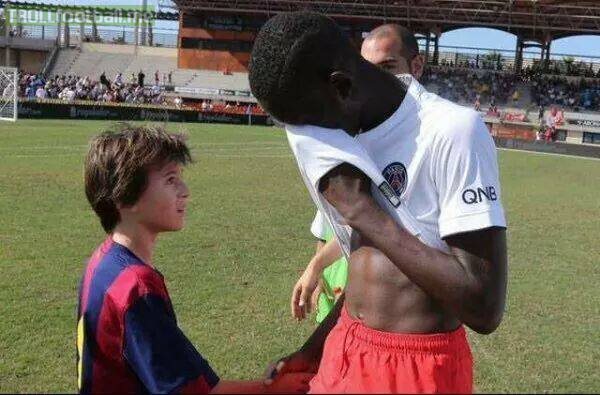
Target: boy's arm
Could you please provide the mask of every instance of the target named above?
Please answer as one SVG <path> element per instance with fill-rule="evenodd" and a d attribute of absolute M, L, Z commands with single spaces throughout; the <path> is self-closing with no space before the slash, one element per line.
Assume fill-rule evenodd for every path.
<path fill-rule="evenodd" d="M 209 393 L 219 382 L 219 378 L 207 362 L 198 352 L 178 326 L 173 316 L 169 313 L 170 307 L 162 296 L 155 294 L 147 294 L 134 301 L 132 305 L 125 314 L 125 320 L 123 354 L 128 365 L 138 378 L 147 392 L 154 393 L 189 392 L 198 393 Z"/>
<path fill-rule="evenodd" d="M 313 303 L 310 300 L 318 284 L 320 277 L 325 269 L 336 261 L 341 258 L 342 252 L 338 242 L 334 238 L 321 247 L 317 246 L 317 252 L 311 260 L 300 278 L 294 287 L 291 299 L 291 309 L 293 316 L 299 320 L 305 319 L 307 313 L 311 312 Z"/>
<path fill-rule="evenodd" d="M 315 330 L 313 333 L 299 350 L 281 359 L 274 365 L 267 369 L 265 382 L 268 384 L 279 381 L 284 374 L 297 372 L 316 373 L 320 362 L 326 338 L 337 322 L 344 304 L 345 296 L 343 293 L 336 303 L 334 308 Z"/>

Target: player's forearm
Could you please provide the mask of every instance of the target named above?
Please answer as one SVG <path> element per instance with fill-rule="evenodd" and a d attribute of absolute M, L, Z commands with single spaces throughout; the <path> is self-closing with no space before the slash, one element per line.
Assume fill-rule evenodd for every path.
<path fill-rule="evenodd" d="M 328 242 L 321 248 L 318 251 L 313 258 L 309 263 L 309 267 L 316 273 L 322 273 L 324 269 L 331 265 L 337 260 L 341 258 L 342 254 L 341 248 L 336 240 L 333 239 Z"/>
<path fill-rule="evenodd" d="M 322 354 L 325 341 L 330 332 L 336 324 L 340 315 L 346 295 L 342 294 L 337 301 L 333 309 L 315 330 L 313 333 L 301 348 L 300 350 L 308 357 L 312 360 L 316 361 L 320 361 Z"/>
<path fill-rule="evenodd" d="M 490 275 L 484 271 L 474 270 L 455 256 L 441 252 L 424 244 L 414 236 L 399 227 L 397 223 L 378 207 L 372 207 L 348 219 L 349 224 L 383 253 L 412 281 L 469 327 L 480 333 L 490 333 L 499 325 L 504 305 L 503 297 L 499 298 L 497 290 L 502 286 L 502 276 Z"/>

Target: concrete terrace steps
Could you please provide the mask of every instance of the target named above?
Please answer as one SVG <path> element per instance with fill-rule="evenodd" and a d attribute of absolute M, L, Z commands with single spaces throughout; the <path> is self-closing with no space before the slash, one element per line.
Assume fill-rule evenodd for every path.
<path fill-rule="evenodd" d="M 248 78 L 248 73 L 233 73 L 233 75 L 225 75 L 221 72 L 202 70 L 197 70 L 193 79 L 188 84 L 189 87 L 216 88 L 220 89 L 249 91 L 250 90 Z"/>
<path fill-rule="evenodd" d="M 160 83 L 162 84 L 164 74 L 172 73 L 172 85 L 179 87 L 206 88 L 249 91 L 248 73 L 235 73 L 226 76 L 222 72 L 205 70 L 177 69 L 177 50 L 173 48 L 137 47 L 129 45 L 120 45 L 97 43 L 83 43 L 81 49 L 60 49 L 55 64 L 49 74 L 88 76 L 97 80 L 104 71 L 108 79 L 114 79 L 117 73 L 122 72 L 124 81 L 130 81 L 132 73 L 137 80 L 137 75 L 140 70 L 144 71 L 146 84 L 150 85 L 154 83 L 154 73 L 158 69 Z"/>
<path fill-rule="evenodd" d="M 49 72 L 49 76 L 60 75 L 68 75 L 70 70 L 73 65 L 78 59 L 81 53 L 78 49 L 61 49 L 58 53 L 56 59 L 52 68 Z"/>

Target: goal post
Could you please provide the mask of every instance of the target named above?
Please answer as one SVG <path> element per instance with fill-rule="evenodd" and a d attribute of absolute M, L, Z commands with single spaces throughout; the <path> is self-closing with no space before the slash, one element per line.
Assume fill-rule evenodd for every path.
<path fill-rule="evenodd" d="M 16 121 L 18 117 L 18 94 L 18 72 L 17 68 L 11 67 L 0 67 L 0 121 Z"/>

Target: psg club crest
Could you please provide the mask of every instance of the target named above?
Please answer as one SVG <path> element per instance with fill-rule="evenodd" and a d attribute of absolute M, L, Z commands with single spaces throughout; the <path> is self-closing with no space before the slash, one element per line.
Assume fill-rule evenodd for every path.
<path fill-rule="evenodd" d="M 384 169 L 382 173 L 384 177 L 391 187 L 397 196 L 400 197 L 405 190 L 408 182 L 407 177 L 407 172 L 405 166 L 401 163 L 395 162 L 390 164 Z"/>

